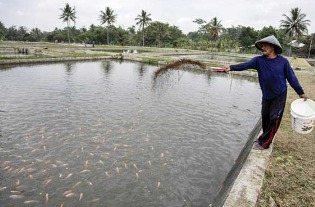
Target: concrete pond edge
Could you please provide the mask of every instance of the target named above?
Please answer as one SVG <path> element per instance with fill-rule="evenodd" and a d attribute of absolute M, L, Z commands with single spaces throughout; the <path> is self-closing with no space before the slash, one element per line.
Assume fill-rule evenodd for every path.
<path fill-rule="evenodd" d="M 255 207 L 260 191 L 262 187 L 266 168 L 273 149 L 273 144 L 271 144 L 269 148 L 265 150 L 256 150 L 252 149 L 238 176 L 235 181 L 223 206 L 226 207 Z"/>

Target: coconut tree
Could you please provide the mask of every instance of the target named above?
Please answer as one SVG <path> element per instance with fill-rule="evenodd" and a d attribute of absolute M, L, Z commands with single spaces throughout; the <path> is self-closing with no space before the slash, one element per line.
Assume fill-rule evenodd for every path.
<path fill-rule="evenodd" d="M 68 39 L 70 45 L 70 31 L 69 24 L 70 26 L 70 21 L 73 21 L 75 23 L 76 16 L 75 16 L 76 14 L 75 7 L 71 8 L 69 4 L 67 3 L 66 3 L 64 8 L 59 8 L 62 10 L 62 14 L 60 16 L 60 20 L 61 18 L 63 22 L 67 22 L 68 34 Z"/>
<path fill-rule="evenodd" d="M 152 19 L 150 18 L 151 14 L 148 14 L 146 11 L 142 10 L 141 14 L 140 14 L 135 18 L 136 22 L 137 20 L 136 25 L 139 25 L 142 29 L 143 47 L 144 45 L 144 36 L 145 38 L 144 30 L 145 26 L 147 26 L 150 22 Z"/>
<path fill-rule="evenodd" d="M 214 17 L 207 25 L 208 33 L 210 34 L 214 41 L 217 41 L 219 37 L 219 36 L 222 32 L 224 29 L 224 28 L 221 23 L 221 19 L 219 22 L 217 18 L 218 17 Z"/>
<path fill-rule="evenodd" d="M 114 10 L 109 7 L 105 7 L 105 10 L 103 11 L 101 11 L 101 13 L 99 17 L 99 21 L 100 21 L 102 25 L 105 24 L 107 24 L 107 45 L 109 45 L 109 26 L 113 24 L 114 23 L 115 23 L 117 15 L 115 13 L 114 15 Z"/>
<path fill-rule="evenodd" d="M 300 9 L 297 7 L 291 9 L 290 14 L 289 16 L 285 14 L 283 14 L 284 20 L 281 20 L 280 23 L 281 23 L 280 27 L 284 28 L 287 34 L 289 35 L 291 39 L 294 38 L 295 38 L 299 39 L 303 34 L 308 32 L 307 27 L 308 26 L 310 25 L 310 20 L 305 19 L 307 14 L 301 13 L 301 9 Z"/>

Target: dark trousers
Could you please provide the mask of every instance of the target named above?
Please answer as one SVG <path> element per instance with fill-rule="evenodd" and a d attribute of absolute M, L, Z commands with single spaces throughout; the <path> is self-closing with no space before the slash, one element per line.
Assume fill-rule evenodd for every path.
<path fill-rule="evenodd" d="M 263 133 L 258 139 L 258 143 L 264 148 L 268 148 L 270 144 L 271 144 L 276 133 L 280 125 L 281 120 L 283 115 L 286 101 L 287 91 L 285 91 L 285 92 L 278 96 L 270 100 L 267 100 L 263 98 L 262 103 L 262 111 L 261 109 L 262 123 Z"/>

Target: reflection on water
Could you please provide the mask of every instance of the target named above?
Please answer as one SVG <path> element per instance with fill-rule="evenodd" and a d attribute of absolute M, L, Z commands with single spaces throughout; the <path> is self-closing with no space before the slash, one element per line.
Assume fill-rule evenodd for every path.
<path fill-rule="evenodd" d="M 0 190 L 0 203 L 4 206 L 191 206 L 207 206 L 212 202 L 213 198 L 247 139 L 249 133 L 259 118 L 260 98 L 260 90 L 256 81 L 240 77 L 232 79 L 224 74 L 196 71 L 171 71 L 153 82 L 152 75 L 157 67 L 125 62 L 97 61 L 66 64 L 49 64 L 17 67 L 9 70 L 0 70 Z"/>
<path fill-rule="evenodd" d="M 112 68 L 112 62 L 110 61 L 104 61 L 100 64 L 102 65 L 102 69 L 104 70 L 105 74 L 107 74 L 107 76 L 110 72 Z"/>

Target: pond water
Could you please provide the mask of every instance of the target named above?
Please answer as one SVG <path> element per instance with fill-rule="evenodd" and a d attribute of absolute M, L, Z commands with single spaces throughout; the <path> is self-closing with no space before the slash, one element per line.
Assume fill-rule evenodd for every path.
<path fill-rule="evenodd" d="M 13 68 L 0 70 L 0 206 L 193 206 L 208 206 L 213 200 L 218 190 L 248 138 L 260 115 L 261 93 L 256 78 L 235 77 L 231 78 L 226 74 L 196 71 L 170 71 L 154 81 L 151 76 L 158 67 L 127 62 L 95 61 L 18 66 Z"/>

